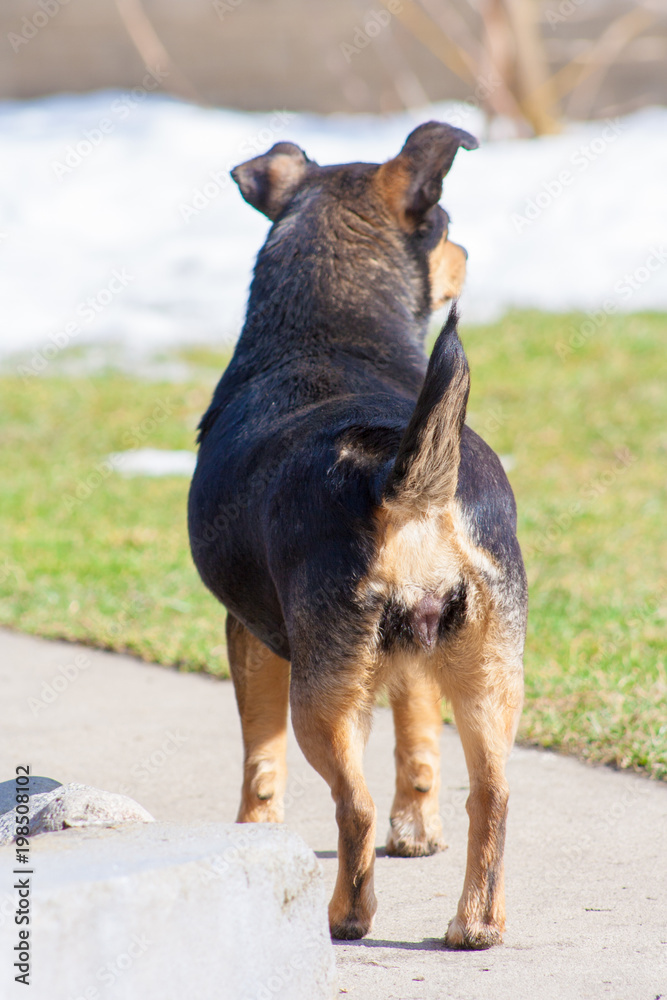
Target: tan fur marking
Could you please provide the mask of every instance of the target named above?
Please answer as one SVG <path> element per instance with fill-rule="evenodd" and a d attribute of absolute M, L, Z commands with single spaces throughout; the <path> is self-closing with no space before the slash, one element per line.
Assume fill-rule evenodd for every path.
<path fill-rule="evenodd" d="M 439 738 L 442 726 L 440 686 L 430 677 L 418 673 L 408 662 L 396 669 L 390 684 L 390 696 L 394 719 L 396 738 L 395 758 L 396 764 L 396 792 L 390 815 L 391 823 L 386 846 L 387 854 L 406 857 L 428 855 L 444 848 L 438 802 L 440 783 Z"/>
<path fill-rule="evenodd" d="M 341 678 L 336 685 L 328 688 L 327 697 L 292 700 L 292 718 L 295 734 L 307 759 L 329 784 L 336 807 L 336 816 L 339 828 L 337 881 L 329 907 L 329 920 L 332 936 L 344 939 L 357 939 L 369 932 L 377 906 L 374 890 L 374 876 L 376 810 L 363 776 L 362 757 L 369 731 L 372 706 L 372 689 L 367 688 L 360 696 L 355 677 L 348 686 Z M 361 662 L 359 674 L 364 674 Z"/>
<path fill-rule="evenodd" d="M 408 167 L 400 155 L 380 166 L 375 174 L 374 183 L 379 194 L 389 210 L 398 220 L 401 227 L 409 231 L 413 231 L 415 227 L 415 221 L 408 217 L 405 211 L 405 197 L 412 178 Z"/>
<path fill-rule="evenodd" d="M 271 651 L 230 615 L 228 619 L 228 652 L 241 720 L 244 746 L 244 776 L 241 802 L 236 822 L 282 822 L 284 817 L 284 796 L 287 774 L 286 760 L 287 716 L 289 689 L 289 663 Z"/>
<path fill-rule="evenodd" d="M 462 290 L 466 274 L 466 267 L 467 255 L 463 248 L 448 240 L 446 233 L 444 238 L 430 254 L 429 267 L 431 290 L 431 307 L 433 311 L 444 305 L 446 301 L 459 296 Z"/>
<path fill-rule="evenodd" d="M 445 942 L 452 947 L 486 947 L 500 942 L 505 927 L 504 868 L 503 862 L 505 827 L 509 791 L 505 775 L 505 764 L 514 739 L 522 705 L 522 673 L 520 663 L 505 659 L 506 650 L 500 648 L 497 660 L 493 655 L 493 645 L 489 641 L 485 650 L 486 690 L 484 696 L 471 698 L 464 684 L 454 683 L 451 694 L 457 725 L 463 746 L 470 778 L 470 792 L 466 808 L 469 815 L 468 855 L 465 881 L 456 917 L 450 922 Z"/>
<path fill-rule="evenodd" d="M 468 617 L 477 617 L 476 595 L 482 592 L 481 575 L 494 576 L 499 572 L 491 556 L 471 542 L 462 519 L 458 502 L 453 501 L 441 510 L 433 509 L 423 514 L 407 513 L 403 506 L 387 504 L 376 512 L 378 528 L 377 555 L 367 578 L 363 581 L 360 589 L 400 599 L 409 607 L 414 604 L 425 594 L 443 595 L 463 580 L 468 586 Z"/>

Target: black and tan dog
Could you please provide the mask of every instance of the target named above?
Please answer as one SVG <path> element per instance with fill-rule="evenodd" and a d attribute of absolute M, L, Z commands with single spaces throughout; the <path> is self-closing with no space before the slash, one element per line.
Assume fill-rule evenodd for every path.
<path fill-rule="evenodd" d="M 331 787 L 339 829 L 339 872 L 329 911 L 332 935 L 355 939 L 368 933 L 376 907 L 373 885 L 376 812 L 361 769 L 377 688 L 387 686 L 395 718 L 397 779 L 386 851 L 401 856 L 429 855 L 442 846 L 438 811 L 440 699 L 444 693 L 453 706 L 470 774 L 468 863 L 462 897 L 445 939 L 450 947 L 486 947 L 500 941 L 504 926 L 503 850 L 508 791 L 504 770 L 522 704 L 522 657 L 526 612 L 525 575 L 515 532 L 515 502 L 499 459 L 464 422 L 470 375 L 452 311 L 428 362 L 422 347 L 431 308 L 458 294 L 465 272 L 465 251 L 448 241 L 448 216 L 438 205 L 444 179 L 459 147 L 474 149 L 477 140 L 457 128 L 432 122 L 415 129 L 396 158 L 384 163 L 320 167 L 292 143 L 282 143 L 231 172 L 245 199 L 274 222 L 256 263 L 243 333 L 200 426 L 200 454 L 190 493 L 189 520 L 192 551 L 202 580 L 227 607 L 229 656 L 243 728 L 245 763 L 239 822 L 282 821 L 288 702 L 300 748 Z"/>

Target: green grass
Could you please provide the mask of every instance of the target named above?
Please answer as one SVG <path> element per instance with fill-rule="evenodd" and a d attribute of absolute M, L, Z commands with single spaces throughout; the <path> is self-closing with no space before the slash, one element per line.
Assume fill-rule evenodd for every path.
<path fill-rule="evenodd" d="M 508 462 L 519 509 L 519 530 L 530 582 L 530 610 L 526 657 L 526 704 L 519 736 L 524 740 L 667 779 L 667 679 L 665 668 L 667 593 L 667 475 L 667 395 L 664 390 L 665 315 L 610 316 L 598 330 L 582 329 L 582 317 L 513 313 L 499 323 L 462 331 L 473 374 L 469 421 Z M 179 353 L 187 374 L 180 383 L 149 381 L 110 370 L 78 377 L 73 355 L 52 363 L 47 374 L 24 381 L 7 369 L 0 377 L 0 532 L 5 550 L 0 558 L 0 622 L 27 632 L 126 651 L 156 662 L 227 675 L 222 608 L 205 590 L 190 563 L 185 522 L 187 481 L 177 478 L 124 478 L 100 465 L 109 453 L 135 447 L 193 448 L 195 422 L 205 408 L 226 356 L 203 349 Z"/>

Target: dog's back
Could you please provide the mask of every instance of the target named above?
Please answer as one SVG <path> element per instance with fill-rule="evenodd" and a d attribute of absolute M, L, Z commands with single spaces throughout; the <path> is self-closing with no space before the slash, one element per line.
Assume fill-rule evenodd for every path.
<path fill-rule="evenodd" d="M 424 264 L 434 249 L 442 267 L 444 213 L 409 234 L 391 217 L 397 182 L 391 175 L 378 183 L 381 168 L 363 163 L 337 168 L 305 169 L 301 184 L 275 223 L 258 258 L 243 334 L 200 427 L 201 450 L 190 498 L 190 526 L 193 555 L 205 583 L 260 639 L 289 659 L 291 628 L 328 628 L 327 644 L 336 639 L 328 625 L 340 601 L 351 607 L 364 596 L 358 588 L 378 554 L 378 512 L 402 508 L 422 517 L 424 506 L 440 510 L 456 493 L 460 443 L 468 385 L 467 366 L 452 317 L 436 348 L 426 385 L 427 362 L 422 345 L 431 304 Z M 469 429 L 465 430 L 460 495 L 464 510 L 474 505 L 471 533 L 496 556 L 515 558 L 505 542 L 515 531 L 512 493 L 495 456 Z M 234 172 L 252 202 L 267 198 L 258 166 L 245 165 Z M 276 157 L 288 162 L 292 173 L 301 166 L 288 144 L 278 144 Z"/>
<path fill-rule="evenodd" d="M 439 530 L 445 511 L 457 510 L 457 543 L 477 546 L 506 568 L 516 585 L 515 510 L 511 490 L 496 455 L 463 423 L 468 387 L 467 368 L 453 313 L 435 348 L 429 373 L 419 395 L 416 388 L 423 379 L 420 362 L 393 370 L 382 357 L 353 358 L 351 374 L 345 355 L 293 359 L 265 372 L 240 377 L 232 361 L 202 422 L 200 458 L 191 493 L 190 516 L 192 551 L 202 577 L 219 599 L 275 652 L 290 660 L 290 633 L 299 628 L 322 634 L 324 649 L 338 643 L 349 651 L 351 636 L 330 626 L 341 619 L 351 628 L 357 615 L 373 618 L 385 651 L 395 639 L 404 644 L 413 627 L 407 620 L 422 597 L 442 587 L 442 567 L 436 564 L 430 575 L 425 565 L 436 556 L 431 535 Z M 402 592 L 383 593 L 370 579 L 388 528 L 413 522 L 412 550 L 419 551 L 420 567 L 411 567 Z M 445 608 L 439 627 L 444 639 L 455 613 L 461 620 L 461 595 L 453 608 Z"/>

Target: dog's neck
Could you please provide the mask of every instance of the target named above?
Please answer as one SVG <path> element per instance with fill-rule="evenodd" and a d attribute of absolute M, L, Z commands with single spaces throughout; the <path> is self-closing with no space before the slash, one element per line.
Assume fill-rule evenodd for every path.
<path fill-rule="evenodd" d="M 321 217 L 313 223 L 296 215 L 286 217 L 274 225 L 256 261 L 244 328 L 237 347 L 237 360 L 250 359 L 261 364 L 282 363 L 289 357 L 345 355 L 373 358 L 389 351 L 420 355 L 428 324 L 427 279 L 401 239 L 388 240 L 367 225 L 367 233 L 360 232 L 364 222 L 355 218 L 355 232 L 338 218 L 338 226 L 324 225 Z"/>

